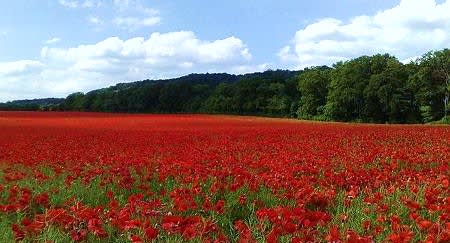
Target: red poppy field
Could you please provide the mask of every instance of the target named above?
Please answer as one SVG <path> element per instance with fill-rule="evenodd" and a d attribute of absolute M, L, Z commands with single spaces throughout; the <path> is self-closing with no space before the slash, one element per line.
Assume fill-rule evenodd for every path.
<path fill-rule="evenodd" d="M 450 242 L 450 196 L 449 192 L 450 126 L 429 126 L 375 125 L 304 122 L 291 120 L 245 117 L 194 115 L 137 115 L 88 113 L 0 112 L 0 242 L 285 242 Z"/>

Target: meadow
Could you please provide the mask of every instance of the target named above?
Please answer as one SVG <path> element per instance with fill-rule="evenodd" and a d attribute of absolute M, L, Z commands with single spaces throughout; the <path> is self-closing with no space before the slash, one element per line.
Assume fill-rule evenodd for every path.
<path fill-rule="evenodd" d="M 450 149 L 450 127 L 430 125 L 379 125 L 313 122 L 279 119 L 232 116 L 192 115 L 146 115 L 58 112 L 0 112 L 0 242 L 239 242 L 450 242 L 450 204 L 449 181 Z"/>

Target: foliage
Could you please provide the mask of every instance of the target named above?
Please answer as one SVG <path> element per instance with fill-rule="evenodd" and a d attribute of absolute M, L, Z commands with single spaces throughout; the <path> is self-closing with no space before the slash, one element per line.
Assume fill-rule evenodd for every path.
<path fill-rule="evenodd" d="M 445 124 L 450 125 L 450 116 L 445 116 L 447 117 L 443 117 L 442 119 L 437 121 L 431 122 L 433 124 Z"/>
<path fill-rule="evenodd" d="M 51 98 L 45 98 L 43 99 L 21 100 L 17 100 L 9 102 L 4 103 L 0 103 L 0 110 L 18 110 L 27 111 L 39 110 L 48 109 L 48 107 L 57 106 L 62 103 L 63 103 L 65 99 Z"/>
<path fill-rule="evenodd" d="M 310 69 L 305 69 L 304 72 L 299 75 L 298 88 L 301 95 L 298 112 L 298 117 L 304 119 L 310 119 L 316 116 L 323 115 L 324 107 L 326 103 L 326 99 L 328 92 L 328 86 L 330 82 L 330 69 L 327 67 L 318 67 Z"/>

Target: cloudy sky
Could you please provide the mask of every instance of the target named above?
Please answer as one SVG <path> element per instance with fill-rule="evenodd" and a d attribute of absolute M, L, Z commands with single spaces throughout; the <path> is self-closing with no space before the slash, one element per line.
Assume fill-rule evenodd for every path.
<path fill-rule="evenodd" d="M 405 61 L 413 59 L 428 51 L 450 47 L 450 0 L 319 0 L 311 1 L 289 0 L 229 0 L 225 1 L 213 0 L 206 1 L 192 0 L 17 0 L 0 2 L 0 102 L 16 99 L 47 97 L 63 97 L 75 91 L 87 91 L 121 82 L 175 77 L 195 72 L 219 72 L 242 73 L 281 68 L 298 69 L 314 65 L 330 65 L 337 61 L 377 53 L 390 53 Z"/>

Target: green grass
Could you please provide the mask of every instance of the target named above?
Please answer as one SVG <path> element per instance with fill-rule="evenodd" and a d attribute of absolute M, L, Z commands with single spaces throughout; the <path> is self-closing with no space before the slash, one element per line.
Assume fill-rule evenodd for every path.
<path fill-rule="evenodd" d="M 34 195 L 45 192 L 49 193 L 50 207 L 67 207 L 66 203 L 79 201 L 83 204 L 91 207 L 106 206 L 109 202 L 106 191 L 112 191 L 121 206 L 126 204 L 129 196 L 138 193 L 144 193 L 146 200 L 160 199 L 163 206 L 163 212 L 173 212 L 173 202 L 169 192 L 179 188 L 191 188 L 192 185 L 180 183 L 176 178 L 168 178 L 164 181 L 160 181 L 156 174 L 147 180 L 132 171 L 133 182 L 130 189 L 123 188 L 114 183 L 102 184 L 102 175 L 97 176 L 85 184 L 81 178 L 75 180 L 68 186 L 65 181 L 68 175 L 64 173 L 57 175 L 49 168 L 44 167 L 40 170 L 50 178 L 42 182 L 37 182 L 26 169 L 17 167 L 17 170 L 29 175 L 21 180 L 7 183 L 3 179 L 4 172 L 0 169 L 0 182 L 5 188 L 0 194 L 0 204 L 5 204 L 8 197 L 8 189 L 14 185 L 31 189 Z M 216 178 L 208 178 L 200 183 L 201 193 L 194 198 L 197 205 L 202 205 L 206 195 L 213 205 L 219 200 L 225 200 L 224 212 L 220 214 L 214 211 L 204 211 L 200 208 L 183 212 L 174 212 L 178 215 L 198 215 L 208 220 L 212 220 L 232 242 L 238 241 L 239 235 L 233 225 L 237 220 L 241 220 L 248 225 L 254 238 L 259 242 L 265 242 L 265 237 L 270 231 L 272 226 L 267 222 L 261 222 L 256 218 L 257 207 L 272 208 L 280 206 L 295 207 L 294 201 L 281 198 L 264 186 L 255 191 L 250 190 L 248 186 L 243 186 L 234 191 L 228 190 L 222 190 L 215 193 L 209 191 Z M 365 230 L 362 225 L 364 221 L 370 221 L 372 226 L 380 226 L 384 229 L 374 240 L 378 242 L 385 241 L 387 236 L 391 233 L 389 220 L 391 216 L 396 215 L 400 217 L 401 223 L 411 226 L 415 236 L 414 241 L 424 240 L 426 236 L 409 217 L 410 211 L 402 202 L 402 198 L 406 197 L 416 201 L 420 204 L 424 203 L 425 186 L 422 186 L 417 194 L 411 192 L 408 188 L 398 189 L 391 193 L 384 188 L 380 188 L 370 193 L 380 192 L 384 196 L 383 203 L 389 206 L 386 213 L 382 214 L 387 220 L 383 222 L 376 221 L 380 214 L 376 212 L 376 206 L 364 203 L 364 198 L 369 195 L 360 194 L 355 198 L 348 200 L 344 191 L 338 192 L 334 200 L 326 210 L 331 215 L 332 219 L 328 225 L 318 227 L 319 238 L 323 238 L 328 232 L 331 226 L 338 226 L 343 237 L 349 229 L 363 236 L 373 233 Z M 5 213 L 0 213 L 0 242 L 14 242 L 11 224 L 20 224 L 25 217 L 31 218 L 34 214 L 43 213 L 45 209 L 37 205 L 31 204 L 29 208 L 23 212 Z M 51 225 L 43 229 L 40 235 L 26 238 L 24 242 L 45 242 L 49 240 L 53 242 L 72 242 L 69 232 Z M 101 239 L 90 234 L 86 242 L 129 242 L 131 234 L 143 235 L 142 230 L 135 229 L 128 232 L 120 232 L 107 223 L 103 225 L 108 234 L 107 238 Z M 181 235 L 169 235 L 162 230 L 155 242 L 185 242 Z M 426 210 L 420 210 L 420 216 L 435 223 L 438 219 L 438 213 L 430 213 Z M 147 186 L 151 192 L 149 196 L 139 188 L 139 184 Z M 280 242 L 289 242 L 293 236 L 287 235 L 280 238 Z M 246 202 L 242 205 L 239 199 L 241 195 L 246 195 Z M 196 238 L 188 242 L 202 242 L 202 239 Z M 347 215 L 347 220 L 341 220 L 341 215 Z M 166 192 L 162 197 L 161 192 Z M 228 178 L 231 183 L 232 178 Z"/>
<path fill-rule="evenodd" d="M 446 116 L 439 120 L 430 122 L 429 124 L 439 124 L 446 125 L 450 125 L 450 115 L 449 115 L 447 116 Z"/>
<path fill-rule="evenodd" d="M 153 198 L 161 199 L 163 204 L 167 206 L 169 212 L 173 202 L 168 193 L 163 196 L 159 196 L 162 191 L 169 192 L 177 188 L 181 188 L 191 186 L 181 184 L 174 178 L 169 178 L 161 183 L 156 176 L 152 180 L 143 181 L 136 173 L 132 173 L 135 181 L 130 190 L 122 188 L 114 184 L 101 185 L 101 176 L 94 177 L 87 185 L 80 179 L 73 180 L 68 186 L 65 181 L 68 175 L 64 173 L 57 175 L 49 168 L 42 168 L 40 171 L 51 178 L 39 183 L 31 176 L 31 172 L 18 167 L 17 169 L 25 172 L 28 176 L 21 180 L 8 183 L 3 182 L 3 171 L 0 170 L 0 182 L 6 187 L 0 196 L 0 203 L 6 203 L 8 195 L 7 189 L 16 184 L 19 188 L 28 188 L 35 194 L 49 192 L 50 207 L 64 207 L 68 201 L 78 201 L 85 205 L 92 207 L 99 206 L 106 206 L 110 200 L 106 195 L 107 191 L 111 190 L 121 206 L 127 203 L 129 196 L 141 192 L 136 186 L 140 184 L 146 184 L 153 193 Z M 287 205 L 292 202 L 280 200 L 272 194 L 269 189 L 262 187 L 257 192 L 252 192 L 245 186 L 235 191 L 221 191 L 210 196 L 213 204 L 220 199 L 226 201 L 223 215 L 215 212 L 187 211 L 185 215 L 200 215 L 214 221 L 231 240 L 238 240 L 238 234 L 234 228 L 234 221 L 241 220 L 249 225 L 255 238 L 260 242 L 264 242 L 264 233 L 256 229 L 259 223 L 256 217 L 255 207 L 251 202 L 258 201 L 266 207 L 272 207 L 278 205 Z M 11 225 L 15 223 L 20 224 L 24 217 L 31 217 L 35 214 L 44 212 L 44 208 L 33 206 L 22 213 L 0 213 L 0 242 L 14 242 Z M 24 242 L 45 242 L 49 240 L 56 242 L 72 242 L 69 233 L 55 226 L 50 226 L 43 229 L 40 235 L 25 238 Z M 108 234 L 108 238 L 102 239 L 89 235 L 88 242 L 129 242 L 130 232 L 121 233 L 106 224 L 105 229 Z M 183 241 L 181 235 L 173 235 L 161 234 L 156 241 L 161 242 L 178 242 Z M 209 195 L 209 189 L 214 179 L 207 179 L 201 185 L 204 194 Z M 246 195 L 248 203 L 241 205 L 238 198 L 242 195 Z M 200 197 L 196 198 L 197 204 L 202 205 L 204 198 Z M 189 242 L 202 242 L 202 239 L 194 239 Z M 133 230 L 135 234 L 144 235 L 139 231 Z"/>

